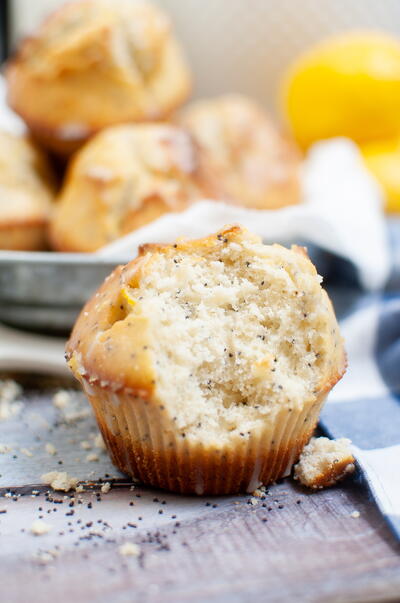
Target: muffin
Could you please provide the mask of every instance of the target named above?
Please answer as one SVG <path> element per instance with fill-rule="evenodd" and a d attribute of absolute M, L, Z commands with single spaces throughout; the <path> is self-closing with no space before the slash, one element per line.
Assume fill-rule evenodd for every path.
<path fill-rule="evenodd" d="M 321 407 L 327 394 L 345 370 L 345 353 L 332 307 L 313 265 L 302 248 L 262 245 L 260 238 L 235 225 L 198 241 L 183 240 L 170 245 L 145 245 L 136 259 L 114 271 L 83 309 L 67 345 L 67 361 L 93 406 L 104 440 L 114 463 L 123 472 L 150 485 L 182 493 L 221 494 L 249 491 L 287 475 L 314 430 Z"/>
<path fill-rule="evenodd" d="M 46 231 L 53 199 L 55 195 L 55 179 L 47 159 L 39 149 L 27 138 L 14 135 L 0 131 L 0 249 L 19 250 L 40 250 L 46 248 Z"/>
<path fill-rule="evenodd" d="M 178 116 L 178 123 L 187 129 L 193 136 L 200 148 L 203 177 L 207 187 L 215 197 L 238 202 L 246 207 L 260 209 L 272 209 L 297 203 L 301 200 L 299 175 L 300 157 L 294 144 L 282 136 L 273 123 L 260 107 L 247 97 L 236 95 L 226 95 L 215 99 L 203 100 L 191 104 Z"/>
<path fill-rule="evenodd" d="M 319 489 L 335 485 L 336 483 L 355 471 L 355 460 L 351 450 L 351 441 L 346 438 L 341 438 L 332 440 L 325 437 L 320 437 L 316 438 L 311 438 L 310 442 L 305 446 L 301 454 L 299 461 L 294 468 L 294 478 L 299 481 L 302 485 L 312 489 Z"/>
<path fill-rule="evenodd" d="M 8 99 L 11 106 L 25 121 L 38 140 L 53 151 L 66 155 L 77 149 L 89 136 L 101 129 L 118 123 L 157 120 L 165 118 L 187 98 L 190 88 L 190 76 L 179 46 L 172 33 L 168 19 L 159 9 L 142 1 L 118 0 L 82 0 L 68 3 L 48 18 L 42 25 L 35 36 L 24 41 L 14 59 L 9 63 L 6 73 L 9 88 Z"/>
<path fill-rule="evenodd" d="M 196 151 L 188 135 L 176 127 L 160 124 L 119 125 L 103 131 L 86 144 L 75 156 L 69 169 L 55 208 L 50 227 L 50 238 L 54 248 L 61 251 L 92 252 L 125 234 L 142 226 L 169 211 L 179 211 L 185 209 L 191 201 L 200 197 L 201 193 L 196 184 Z"/>

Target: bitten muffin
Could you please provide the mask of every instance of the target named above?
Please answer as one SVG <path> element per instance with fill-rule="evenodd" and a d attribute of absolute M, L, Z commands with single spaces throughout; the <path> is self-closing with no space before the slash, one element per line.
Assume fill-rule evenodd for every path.
<path fill-rule="evenodd" d="M 264 111 L 251 100 L 243 96 L 235 95 L 226 95 L 218 98 L 194 102 L 184 109 L 178 118 L 178 123 L 190 132 L 199 146 L 203 176 L 207 187 L 215 197 L 237 202 L 247 207 L 259 209 L 271 209 L 298 203 L 301 199 L 299 175 L 300 157 L 294 143 L 284 138 Z"/>
<path fill-rule="evenodd" d="M 47 159 L 41 151 L 28 139 L 0 131 L 0 249 L 19 250 L 40 250 L 45 248 L 47 243 L 46 231 L 50 212 L 55 194 L 55 178 Z"/>
<path fill-rule="evenodd" d="M 332 307 L 314 267 L 302 248 L 262 245 L 260 238 L 235 225 L 201 240 L 144 246 L 135 260 L 117 268 L 83 309 L 67 346 L 67 357 L 71 370 L 81 383 L 93 407 L 107 447 L 116 466 L 144 483 L 182 493 L 222 494 L 254 490 L 287 474 L 314 430 L 321 407 L 327 394 L 345 370 L 345 353 Z"/>
<path fill-rule="evenodd" d="M 196 173 L 197 169 L 196 150 L 186 132 L 170 125 L 136 125 L 116 126 L 101 132 L 85 145 L 76 155 L 69 169 L 55 209 L 50 228 L 50 238 L 54 248 L 61 251 L 91 252 L 170 211 L 179 211 L 185 209 L 191 201 L 202 196 L 200 190 L 196 185 Z"/>
<path fill-rule="evenodd" d="M 335 485 L 339 481 L 343 479 L 348 475 L 354 472 L 355 468 L 354 464 L 355 460 L 351 451 L 351 441 L 346 438 L 341 438 L 332 440 L 325 437 L 311 438 L 310 442 L 305 446 L 299 460 L 294 469 L 294 478 L 299 481 L 303 485 L 312 489 L 319 489 Z"/>
<path fill-rule="evenodd" d="M 142 1 L 118 0 L 81 0 L 68 3 L 48 18 L 34 36 L 24 41 L 15 57 L 9 64 L 6 72 L 9 88 L 8 99 L 11 106 L 24 120 L 41 143 L 57 153 L 68 154 L 75 150 L 93 133 L 107 126 L 127 122 L 158 120 L 165 118 L 187 98 L 190 90 L 190 75 L 179 46 L 172 33 L 168 19 L 159 9 Z"/>

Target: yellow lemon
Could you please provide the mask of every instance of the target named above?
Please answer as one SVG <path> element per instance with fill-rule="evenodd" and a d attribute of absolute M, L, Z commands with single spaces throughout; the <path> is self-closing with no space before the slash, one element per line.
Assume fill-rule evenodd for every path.
<path fill-rule="evenodd" d="M 386 198 L 386 207 L 388 211 L 400 212 L 400 138 L 369 143 L 361 146 L 361 151 L 367 166 L 383 188 Z"/>
<path fill-rule="evenodd" d="M 297 60 L 289 69 L 282 84 L 281 101 L 283 111 L 297 141 L 304 149 L 317 140 L 339 136 L 347 136 L 360 143 L 379 138 L 390 138 L 400 132 L 400 40 L 384 33 L 365 31 L 361 32 L 350 32 L 328 39 L 313 48 Z"/>

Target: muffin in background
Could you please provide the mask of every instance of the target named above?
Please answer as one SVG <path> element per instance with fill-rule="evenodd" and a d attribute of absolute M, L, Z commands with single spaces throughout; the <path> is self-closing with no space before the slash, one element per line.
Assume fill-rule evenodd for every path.
<path fill-rule="evenodd" d="M 112 460 L 119 469 L 144 483 L 182 493 L 223 494 L 254 490 L 287 474 L 312 434 L 324 399 L 345 370 L 345 353 L 332 306 L 315 269 L 303 249 L 263 245 L 260 238 L 237 226 L 195 241 L 180 241 L 170 245 L 146 245 L 132 262 L 115 270 L 86 305 L 77 321 L 66 350 L 69 366 L 90 400 Z"/>
<path fill-rule="evenodd" d="M 70 165 L 52 217 L 50 228 L 50 239 L 53 247 L 60 251 L 91 252 L 152 221 L 168 211 L 182 211 L 193 201 L 201 197 L 201 189 L 196 185 L 197 171 L 197 153 L 189 135 L 177 127 L 165 124 L 118 125 L 102 131 L 88 142 L 74 157 Z"/>
<path fill-rule="evenodd" d="M 15 57 L 10 61 L 6 70 L 9 104 L 25 121 L 36 138 L 45 146 L 57 153 L 67 155 L 76 149 L 95 132 L 118 123 L 147 121 L 164 119 L 187 99 L 191 86 L 190 75 L 180 48 L 172 33 L 168 19 L 159 9 L 140 0 L 133 2 L 129 0 L 81 0 L 68 3 L 45 20 L 35 35 L 23 41 Z"/>
<path fill-rule="evenodd" d="M 0 131 L 0 249 L 36 251 L 45 249 L 47 245 L 47 227 L 52 205 L 56 192 L 56 181 L 51 167 L 42 151 L 28 138 L 14 135 Z"/>
<path fill-rule="evenodd" d="M 244 96 L 229 94 L 217 98 L 195 101 L 182 110 L 177 118 L 177 122 L 189 131 L 199 146 L 202 176 L 207 187 L 216 198 L 233 201 L 250 208 L 263 209 L 271 209 L 298 203 L 301 199 L 299 176 L 300 156 L 294 144 L 282 135 L 268 116 L 255 102 Z"/>

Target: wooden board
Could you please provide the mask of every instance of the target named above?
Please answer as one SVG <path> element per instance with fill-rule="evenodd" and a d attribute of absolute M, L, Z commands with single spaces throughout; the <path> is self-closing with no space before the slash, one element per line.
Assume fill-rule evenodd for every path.
<path fill-rule="evenodd" d="M 311 494 L 300 488 L 289 479 L 271 487 L 264 500 L 252 501 L 250 496 L 211 498 L 181 497 L 132 485 L 111 466 L 106 454 L 93 446 L 96 427 L 91 414 L 67 424 L 51 403 L 51 391 L 42 390 L 27 393 L 19 416 L 0 423 L 0 444 L 9 444 L 14 450 L 0 456 L 0 600 L 15 603 L 55 600 L 59 602 L 188 601 L 226 602 L 249 601 L 255 596 L 262 601 L 343 602 L 400 601 L 400 549 L 361 484 L 355 479 L 335 488 Z M 47 493 L 48 488 L 40 484 L 40 474 L 53 469 L 62 470 L 95 484 L 80 494 Z M 119 546 L 127 541 L 137 543 L 141 549 L 138 558 L 120 555 Z M 33 521 L 40 518 L 52 527 L 44 536 L 34 536 L 30 531 Z M 108 494 L 99 493 L 101 480 L 114 482 Z M 57 448 L 57 455 L 51 456 L 44 449 L 48 441 Z M 89 452 L 98 453 L 99 461 L 86 461 Z M 91 451 L 80 448 L 82 440 L 93 444 Z M 33 456 L 20 453 L 21 448 L 27 448 Z M 359 518 L 352 517 L 353 511 L 359 511 Z"/>

